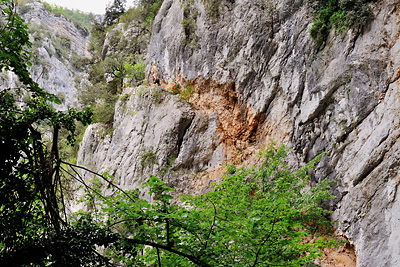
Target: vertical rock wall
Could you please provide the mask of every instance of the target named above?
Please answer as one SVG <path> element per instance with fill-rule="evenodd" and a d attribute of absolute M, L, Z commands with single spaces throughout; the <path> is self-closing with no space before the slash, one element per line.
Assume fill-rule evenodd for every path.
<path fill-rule="evenodd" d="M 324 150 L 330 154 L 321 162 L 315 176 L 316 181 L 326 176 L 336 181 L 335 193 L 338 197 L 333 218 L 338 220 L 338 232 L 344 234 L 355 245 L 358 258 L 357 266 L 396 266 L 400 264 L 399 241 L 400 230 L 397 189 L 400 180 L 399 165 L 399 92 L 400 6 L 396 0 L 382 0 L 371 4 L 374 18 L 366 28 L 361 30 L 353 29 L 339 35 L 332 33 L 323 47 L 318 47 L 309 37 L 308 30 L 312 23 L 312 11 L 313 1 L 290 0 L 272 1 L 221 1 L 218 14 L 214 18 L 199 0 L 185 10 L 185 1 L 165 0 L 155 22 L 149 52 L 149 61 L 157 66 L 159 72 L 165 81 L 179 80 L 194 84 L 201 79 L 230 84 L 231 93 L 235 94 L 243 123 L 249 124 L 251 118 L 259 118 L 257 141 L 261 142 L 272 137 L 279 141 L 284 141 L 293 147 L 298 162 L 308 161 Z"/>
<path fill-rule="evenodd" d="M 308 31 L 312 23 L 312 11 L 316 1 L 288 0 L 270 1 L 254 0 L 220 1 L 218 12 L 214 13 L 200 1 L 165 0 L 155 21 L 147 59 L 165 83 L 179 82 L 185 86 L 190 85 L 197 90 L 191 99 L 191 105 L 159 89 L 128 89 L 118 102 L 113 134 L 100 139 L 100 125 L 90 127 L 81 148 L 79 162 L 121 178 L 121 184 L 126 187 L 139 186 L 142 178 L 154 173 L 163 177 L 182 193 L 207 187 L 207 179 L 220 176 L 221 163 L 237 159 L 238 151 L 244 151 L 244 159 L 255 150 L 254 146 L 262 146 L 272 139 L 278 142 L 284 142 L 293 148 L 293 164 L 306 162 L 325 150 L 328 154 L 320 163 L 315 173 L 315 182 L 327 177 L 335 181 L 334 193 L 338 198 L 332 205 L 333 219 L 338 221 L 338 230 L 355 245 L 358 266 L 396 266 L 400 264 L 399 242 L 400 230 L 400 202 L 397 189 L 400 181 L 399 136 L 400 83 L 400 4 L 394 0 L 381 0 L 370 4 L 373 16 L 371 23 L 363 29 L 353 29 L 341 34 L 331 33 L 326 43 L 319 47 L 310 39 Z M 197 175 L 206 170 L 209 175 Z"/>
<path fill-rule="evenodd" d="M 39 27 L 39 31 L 48 31 L 50 36 L 42 33 L 36 34 L 40 36 L 40 40 L 36 40 L 41 45 L 37 49 L 35 57 L 39 58 L 39 63 L 34 64 L 30 71 L 34 80 L 46 91 L 56 95 L 62 100 L 63 104 L 56 107 L 58 109 L 65 109 L 69 107 L 77 105 L 77 88 L 84 78 L 84 73 L 73 66 L 72 61 L 73 54 L 84 57 L 91 57 L 88 49 L 90 32 L 85 28 L 70 21 L 61 15 L 57 17 L 53 14 L 48 13 L 43 4 L 39 2 L 35 2 L 25 5 L 28 11 L 22 16 L 28 25 Z M 65 36 L 71 41 L 70 46 L 69 53 L 61 56 L 55 54 L 60 53 L 53 41 L 61 36 Z M 31 43 L 35 42 L 35 38 L 31 36 Z"/>
<path fill-rule="evenodd" d="M 112 132 L 100 124 L 92 125 L 86 130 L 78 158 L 78 164 L 86 166 L 99 173 L 107 173 L 115 178 L 120 186 L 125 189 L 139 188 L 148 180 L 150 175 L 157 175 L 176 189 L 176 195 L 193 192 L 200 182 L 194 179 L 197 173 L 219 169 L 226 159 L 223 147 L 219 147 L 218 120 L 214 113 L 207 115 L 195 111 L 189 103 L 159 87 L 142 86 L 137 88 L 126 88 L 117 104 Z M 83 178 L 89 181 L 93 178 L 88 172 L 82 172 Z"/>

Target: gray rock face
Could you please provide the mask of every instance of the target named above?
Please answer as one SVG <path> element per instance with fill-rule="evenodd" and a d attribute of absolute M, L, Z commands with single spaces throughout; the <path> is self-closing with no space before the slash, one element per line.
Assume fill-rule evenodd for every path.
<path fill-rule="evenodd" d="M 56 95 L 62 100 L 62 104 L 55 107 L 58 109 L 63 110 L 77 105 L 77 87 L 84 79 L 84 73 L 73 67 L 70 61 L 73 52 L 80 56 L 90 57 L 91 56 L 88 50 L 89 38 L 89 32 L 80 26 L 73 23 L 62 16 L 57 16 L 48 13 L 43 4 L 39 2 L 27 3 L 28 11 L 22 15 L 27 24 L 32 25 L 40 26 L 39 31 L 50 31 L 50 36 L 41 33 L 40 47 L 37 48 L 36 57 L 39 58 L 39 62 L 34 64 L 30 71 L 33 79 L 46 91 Z M 52 41 L 60 36 L 67 36 L 71 41 L 69 54 L 64 55 L 64 57 L 56 56 L 57 50 Z M 31 35 L 31 42 L 35 41 Z"/>
<path fill-rule="evenodd" d="M 329 153 L 320 163 L 315 173 L 315 182 L 327 177 L 335 181 L 334 192 L 338 197 L 333 205 L 333 219 L 338 221 L 337 231 L 347 237 L 357 250 L 357 266 L 398 266 L 400 262 L 400 196 L 397 190 L 400 179 L 400 128 L 400 57 L 400 7 L 396 0 L 382 0 L 371 4 L 374 20 L 362 31 L 350 30 L 340 35 L 332 33 L 323 47 L 319 47 L 310 39 L 308 30 L 312 23 L 312 1 L 291 0 L 269 1 L 254 0 L 221 1 L 218 14 L 211 16 L 208 8 L 198 1 L 185 8 L 186 3 L 179 0 L 165 0 L 155 21 L 147 59 L 165 82 L 178 81 L 194 85 L 199 90 L 192 107 L 175 96 L 157 92 L 154 88 L 142 89 L 128 89 L 117 104 L 113 137 L 100 138 L 100 125 L 91 126 L 86 133 L 78 162 L 117 176 L 125 188 L 138 187 L 149 174 L 157 174 L 173 184 L 179 192 L 189 192 L 197 189 L 194 170 L 213 171 L 230 158 L 231 152 L 226 144 L 228 138 L 231 145 L 239 148 L 251 138 L 263 146 L 272 139 L 284 143 L 293 148 L 292 164 L 307 162 L 325 150 Z M 242 122 L 237 128 L 238 135 L 229 131 L 230 122 Z"/>
<path fill-rule="evenodd" d="M 338 197 L 333 218 L 339 221 L 338 231 L 349 238 L 356 248 L 358 266 L 396 266 L 400 264 L 399 242 L 400 226 L 399 196 L 397 190 L 400 177 L 399 144 L 399 92 L 400 8 L 396 0 L 384 0 L 371 4 L 374 20 L 361 32 L 352 29 L 341 35 L 330 34 L 325 46 L 318 49 L 309 36 L 308 29 L 312 23 L 312 3 L 308 1 L 283 0 L 275 2 L 237 0 L 233 2 L 221 1 L 218 18 L 212 18 L 199 0 L 192 5 L 190 11 L 184 11 L 180 0 L 166 0 L 156 18 L 149 50 L 149 61 L 156 65 L 164 80 L 169 81 L 177 79 L 195 82 L 199 77 L 224 83 L 234 83 L 232 89 L 237 96 L 237 101 L 264 119 L 259 121 L 264 140 L 273 137 L 277 141 L 283 141 L 292 146 L 299 162 L 307 161 L 323 151 L 330 153 L 321 163 L 316 173 L 316 181 L 326 176 L 338 182 L 335 191 Z M 190 29 L 184 26 L 191 22 Z"/>
<path fill-rule="evenodd" d="M 150 175 L 157 175 L 165 181 L 170 183 L 178 189 L 177 193 L 189 193 L 193 186 L 191 179 L 193 169 L 211 170 L 220 167 L 225 161 L 224 150 L 216 149 L 218 140 L 217 135 L 217 121 L 213 115 L 208 116 L 196 113 L 191 106 L 177 95 L 172 95 L 158 87 L 149 87 L 143 86 L 138 88 L 126 88 L 116 105 L 116 111 L 114 119 L 114 130 L 112 134 L 106 135 L 104 126 L 97 124 L 89 126 L 85 133 L 78 159 L 78 164 L 87 166 L 99 173 L 106 172 L 118 179 L 118 183 L 122 188 L 129 189 L 141 187 Z M 83 172 L 85 179 L 90 179 L 90 174 Z"/>
<path fill-rule="evenodd" d="M 33 79 L 37 81 L 40 87 L 50 93 L 57 95 L 62 101 L 62 105 L 57 105 L 57 109 L 65 109 L 68 107 L 77 106 L 77 84 L 75 81 L 76 77 L 83 74 L 74 70 L 69 61 L 61 61 L 54 56 L 50 55 L 48 51 L 45 47 L 38 48 L 39 55 L 37 56 L 41 57 L 42 61 L 46 62 L 47 67 L 40 65 L 36 65 L 36 71 L 31 71 Z M 54 51 L 54 47 L 52 45 L 50 41 L 48 46 L 48 48 Z"/>
<path fill-rule="evenodd" d="M 33 3 L 29 3 L 26 5 L 30 7 L 30 11 L 26 13 L 22 16 L 26 22 L 31 24 L 42 25 L 48 29 L 54 35 L 68 35 L 71 39 L 71 48 L 76 51 L 78 55 L 83 56 L 90 57 L 91 55 L 89 51 L 88 52 L 89 36 L 90 32 L 86 29 L 80 26 L 75 24 L 67 19 L 63 16 L 57 16 L 48 13 L 43 4 L 39 2 L 35 2 Z"/>
<path fill-rule="evenodd" d="M 102 54 L 103 59 L 115 53 L 119 53 L 122 51 L 124 55 L 136 55 L 134 54 L 142 55 L 146 54 L 147 47 L 149 42 L 150 36 L 149 32 L 142 26 L 135 21 L 128 23 L 120 23 L 116 25 L 113 29 L 107 32 L 103 47 Z"/>
<path fill-rule="evenodd" d="M 39 46 L 35 46 L 35 54 L 32 60 L 33 65 L 29 70 L 34 81 L 38 83 L 41 88 L 50 93 L 57 95 L 63 103 L 55 106 L 56 109 L 63 110 L 77 105 L 77 86 L 84 78 L 84 73 L 74 68 L 70 62 L 72 51 L 81 56 L 91 56 L 87 49 L 89 40 L 87 30 L 80 27 L 71 22 L 62 16 L 56 16 L 48 13 L 42 3 L 37 2 L 27 4 L 27 11 L 22 16 L 26 23 L 31 26 L 36 25 L 41 32 L 33 32 L 40 37 Z M 55 56 L 57 52 L 53 40 L 62 35 L 67 36 L 71 41 L 70 53 L 63 58 Z M 5 88 L 20 87 L 17 76 L 8 73 L 0 73 L 0 87 Z M 35 43 L 35 38 L 30 35 L 31 42 Z M 49 34 L 45 34 L 44 31 L 49 31 Z"/>

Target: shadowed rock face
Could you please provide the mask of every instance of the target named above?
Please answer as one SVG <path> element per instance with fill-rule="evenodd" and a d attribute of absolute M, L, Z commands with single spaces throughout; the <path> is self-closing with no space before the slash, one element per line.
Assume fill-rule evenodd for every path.
<path fill-rule="evenodd" d="M 325 177 L 337 181 L 335 192 L 338 198 L 334 206 L 333 218 L 339 221 L 338 231 L 348 237 L 355 245 L 358 256 L 357 266 L 396 266 L 400 264 L 399 238 L 400 234 L 398 184 L 400 180 L 399 163 L 399 92 L 400 8 L 397 1 L 385 0 L 370 4 L 375 18 L 363 31 L 351 30 L 341 35 L 331 34 L 323 47 L 317 48 L 307 32 L 312 22 L 312 1 L 277 1 L 269 7 L 262 4 L 267 1 L 222 1 L 217 17 L 213 18 L 199 0 L 192 5 L 190 11 L 184 11 L 181 1 L 165 0 L 155 22 L 149 52 L 149 60 L 157 66 L 159 72 L 166 81 L 179 80 L 194 81 L 200 78 L 213 80 L 219 83 L 233 83 L 238 103 L 264 119 L 260 121 L 263 134 L 257 136 L 258 140 L 273 138 L 278 141 L 284 141 L 293 147 L 298 162 L 307 161 L 323 151 L 328 151 L 329 155 L 320 164 L 315 176 L 316 181 Z M 190 29 L 186 28 L 182 21 L 191 25 Z"/>
<path fill-rule="evenodd" d="M 245 0 L 221 1 L 218 14 L 211 16 L 200 0 L 186 8 L 180 0 L 165 0 L 155 21 L 148 51 L 148 60 L 164 82 L 177 82 L 193 86 L 196 90 L 190 105 L 167 93 L 161 93 L 160 100 L 152 101 L 159 94 L 153 89 L 140 93 L 135 89 L 127 89 L 128 101 L 117 103 L 113 135 L 99 140 L 99 125 L 90 127 L 85 136 L 80 155 L 79 162 L 114 174 L 126 188 L 139 186 L 150 174 L 162 175 L 180 193 L 194 192 L 207 187 L 207 180 L 219 178 L 221 164 L 236 158 L 235 148 L 250 154 L 252 144 L 266 145 L 272 138 L 293 148 L 291 158 L 294 165 L 308 161 L 323 151 L 330 153 L 320 163 L 314 175 L 315 183 L 326 177 L 336 181 L 333 193 L 338 197 L 332 205 L 334 219 L 338 221 L 338 233 L 346 236 L 355 247 L 357 255 L 357 266 L 396 266 L 400 264 L 400 210 L 400 202 L 397 189 L 400 178 L 400 145 L 399 140 L 400 78 L 400 6 L 396 0 L 382 0 L 370 5 L 375 19 L 365 29 L 348 31 L 340 35 L 331 34 L 324 46 L 318 48 L 309 36 L 308 29 L 312 23 L 312 1 L 249 1 Z M 150 165 L 145 162 L 144 154 L 154 155 Z M 208 171 L 206 175 L 198 176 L 196 171 Z M 172 157 L 177 160 L 168 163 Z"/>

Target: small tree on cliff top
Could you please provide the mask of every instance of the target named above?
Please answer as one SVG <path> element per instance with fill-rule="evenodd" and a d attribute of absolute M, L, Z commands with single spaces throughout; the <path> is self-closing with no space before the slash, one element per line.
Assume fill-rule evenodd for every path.
<path fill-rule="evenodd" d="M 106 27 L 108 27 L 118 22 L 119 17 L 125 12 L 125 8 L 126 0 L 114 0 L 112 4 L 107 6 L 106 8 L 105 15 L 103 23 Z"/>

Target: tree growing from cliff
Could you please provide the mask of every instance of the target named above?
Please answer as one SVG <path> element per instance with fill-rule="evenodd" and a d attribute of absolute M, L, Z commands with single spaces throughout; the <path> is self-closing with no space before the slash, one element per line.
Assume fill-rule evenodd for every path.
<path fill-rule="evenodd" d="M 103 24 L 107 27 L 111 26 L 113 24 L 117 23 L 120 16 L 125 13 L 125 8 L 126 0 L 114 0 L 112 4 L 107 6 L 106 8 L 105 15 L 103 22 Z"/>
<path fill-rule="evenodd" d="M 326 217 L 330 213 L 321 207 L 322 202 L 330 198 L 328 182 L 324 181 L 314 188 L 306 190 L 309 179 L 308 173 L 315 165 L 319 157 L 296 171 L 290 171 L 284 160 L 287 150 L 282 146 L 278 148 L 272 146 L 261 153 L 265 162 L 259 168 L 236 168 L 230 165 L 222 183 L 215 184 L 211 192 L 197 196 L 186 195 L 181 197 L 181 205 L 172 204 L 170 194 L 171 188 L 154 176 L 145 184 L 154 199 L 154 203 L 138 198 L 139 190 L 124 192 L 117 190 L 111 196 L 103 196 L 99 188 L 87 194 L 92 201 L 99 195 L 103 201 L 94 201 L 91 205 L 97 213 L 94 217 L 100 218 L 99 223 L 119 234 L 119 239 L 107 253 L 128 266 L 301 266 L 317 257 L 320 249 L 331 245 L 335 242 L 322 236 L 328 236 L 331 223 Z"/>
<path fill-rule="evenodd" d="M 312 26 L 310 29 L 310 36 L 317 41 L 318 45 L 325 42 L 332 28 L 334 28 L 337 33 L 340 33 L 350 28 L 362 29 L 372 18 L 372 13 L 367 3 L 375 0 L 317 0 L 317 9 Z"/>

